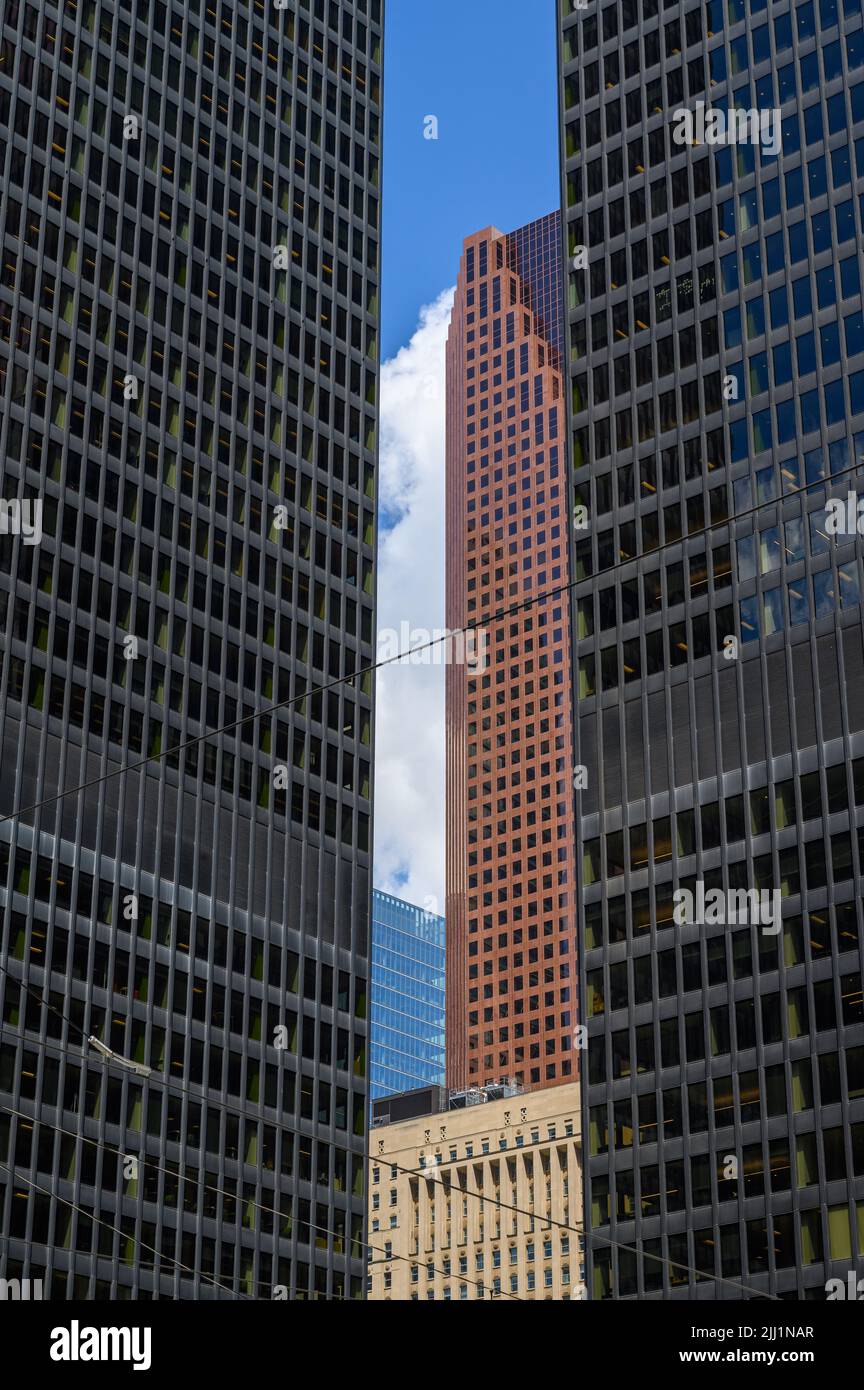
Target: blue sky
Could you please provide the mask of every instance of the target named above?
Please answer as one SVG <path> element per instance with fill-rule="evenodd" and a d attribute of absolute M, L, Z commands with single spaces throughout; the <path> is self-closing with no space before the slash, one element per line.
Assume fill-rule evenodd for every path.
<path fill-rule="evenodd" d="M 444 474 L 445 438 L 445 343 L 462 242 L 467 235 L 492 223 L 507 232 L 559 206 L 555 77 L 555 0 L 386 0 L 385 38 L 381 445 L 379 508 L 378 615 L 379 642 L 387 635 L 389 651 L 415 647 L 443 628 L 445 619 Z M 375 885 L 433 912 L 444 913 L 445 853 L 445 748 L 444 667 L 435 664 L 395 665 L 381 669 L 376 688 Z M 438 117 L 438 141 L 424 140 L 425 117 Z"/>
<path fill-rule="evenodd" d="M 382 357 L 385 361 L 408 342 L 417 325 L 419 309 L 455 282 L 462 239 L 490 223 L 507 232 L 559 206 L 555 81 L 555 0 L 386 0 L 385 30 Z M 439 140 L 424 140 L 422 123 L 427 115 L 438 116 Z"/>

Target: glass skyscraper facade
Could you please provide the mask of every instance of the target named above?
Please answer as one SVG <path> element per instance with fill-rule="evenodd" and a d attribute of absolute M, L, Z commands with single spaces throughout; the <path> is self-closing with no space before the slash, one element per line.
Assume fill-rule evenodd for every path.
<path fill-rule="evenodd" d="M 372 902 L 371 1013 L 369 1039 L 369 1100 L 426 1086 L 444 1084 L 445 972 L 445 918 L 375 889 Z"/>
<path fill-rule="evenodd" d="M 0 6 L 0 630 L 0 1276 L 41 1279 L 50 1298 L 362 1297 L 372 731 L 372 678 L 332 683 L 373 661 L 382 33 L 382 0 L 321 0 L 33 4 L 6 0 Z M 136 1076 L 87 1045 L 90 1035 L 153 1072 Z M 41 505 L 41 537 L 23 533 L 21 503 Z"/>
<path fill-rule="evenodd" d="M 861 906 L 864 847 L 864 721 L 860 535 L 834 527 L 828 502 L 864 486 L 864 326 L 861 291 L 864 172 L 864 33 L 860 0 L 618 1 L 585 5 L 559 0 L 560 99 L 572 481 L 577 764 L 586 770 L 577 798 L 581 1012 L 589 1037 L 582 1068 L 588 1280 L 591 1297 L 824 1298 L 826 1280 L 864 1261 L 864 1025 L 861 986 Z M 780 916 L 767 927 L 744 916 L 677 925 L 681 892 L 777 892 Z"/>

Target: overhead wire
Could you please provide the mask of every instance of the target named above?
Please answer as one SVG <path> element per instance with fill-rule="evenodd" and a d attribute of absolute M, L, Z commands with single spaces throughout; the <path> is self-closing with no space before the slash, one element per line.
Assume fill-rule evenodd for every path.
<path fill-rule="evenodd" d="M 269 705 L 194 738 L 70 788 L 15 810 L 0 818 L 0 826 L 60 801 L 179 754 L 210 740 L 232 732 L 255 720 L 268 717 L 305 700 L 360 679 L 393 664 L 397 664 L 454 639 L 491 626 L 528 609 L 561 597 L 586 581 L 574 579 L 478 619 L 395 655 L 370 664 L 289 698 Z M 839 479 L 864 468 L 863 460 L 828 476 L 818 479 L 715 521 L 687 536 L 664 542 L 642 556 L 646 558 L 732 525 L 771 506 L 776 506 L 819 487 L 830 487 Z M 643 1257 L 753 1293 L 762 1298 L 773 1297 L 764 1292 L 644 1251 Z M 547 1218 L 553 1224 L 585 1238 L 602 1240 L 609 1244 L 636 1253 L 636 1248 L 596 1232 L 586 1232 L 570 1225 Z M 55 1012 L 87 1041 L 87 1033 L 42 996 L 37 996 L 23 980 L 15 980 L 19 985 Z M 605 577 L 636 562 L 637 556 L 625 558 L 599 572 Z M 536 1220 L 536 1215 L 509 1204 L 496 1203 L 502 1208 Z M 166 1090 L 178 1086 L 172 1077 L 165 1077 L 156 1082 Z M 428 1170 L 403 1170 L 400 1165 L 390 1165 L 399 1167 L 401 1171 L 424 1176 L 429 1181 Z M 468 1195 L 487 1201 L 483 1194 L 459 1189 Z M 180 1086 L 180 1093 L 198 1099 L 186 1086 Z M 249 1111 L 236 1108 L 235 1112 L 249 1119 Z M 14 979 L 5 967 L 0 964 L 0 971 Z M 106 1065 L 112 1065 L 111 1059 L 103 1059 Z"/>
<path fill-rule="evenodd" d="M 179 1182 L 188 1180 L 178 1171 L 173 1171 L 142 1152 L 129 1153 L 103 1141 L 94 1139 L 78 1131 L 74 1131 L 6 1105 L 0 1104 L 0 1110 L 34 1126 L 38 1125 L 124 1159 L 133 1159 L 143 1167 L 151 1168 Z M 414 1266 L 417 1262 L 415 1257 L 392 1251 L 387 1252 L 384 1246 L 374 1245 L 363 1237 L 357 1237 L 346 1231 L 340 1232 L 316 1222 L 298 1219 L 297 1225 L 327 1236 L 351 1246 L 360 1245 L 364 1248 L 382 1256 L 382 1260 L 371 1263 L 387 1263 L 394 1260 L 404 1261 Z M 192 1182 L 192 1186 L 228 1199 L 243 1208 L 250 1208 L 284 1220 L 286 1213 L 276 1208 L 211 1184 Z M 469 1283 L 489 1293 L 491 1298 L 497 1296 L 483 1282 L 459 1275 L 460 1281 Z M 444 1270 L 436 1268 L 435 1272 L 446 1278 L 456 1277 Z M 509 1293 L 505 1296 L 512 1298 L 517 1297 Z"/>
<path fill-rule="evenodd" d="M 10 1174 L 13 1183 L 21 1182 L 30 1188 L 50 1197 L 82 1215 L 87 1219 L 110 1230 L 125 1240 L 130 1240 L 137 1246 L 153 1254 L 160 1260 L 166 1260 L 179 1269 L 198 1279 L 202 1279 L 234 1297 L 235 1292 L 210 1276 L 199 1272 L 170 1257 L 162 1255 L 158 1250 L 110 1223 L 103 1220 L 79 1205 L 59 1195 L 51 1189 L 44 1187 L 20 1173 L 5 1163 L 0 1162 L 0 1168 Z M 240 1294 L 244 1301 L 252 1301 L 245 1295 Z"/>
<path fill-rule="evenodd" d="M 0 826 L 113 780 L 174 757 L 211 740 L 231 733 L 256 720 L 270 717 L 297 704 L 359 680 L 389 666 L 407 661 L 442 644 L 487 628 L 538 605 L 551 602 L 587 581 L 583 579 L 573 579 L 433 638 L 416 646 L 364 666 L 293 696 L 266 706 L 188 740 L 147 756 L 132 764 L 126 764 L 72 787 L 40 799 L 0 817 Z M 629 556 L 597 573 L 604 577 L 666 550 L 700 538 L 742 520 L 770 506 L 776 506 L 819 487 L 829 487 L 842 477 L 864 469 L 864 458 L 846 468 L 754 505 L 710 524 L 688 535 L 664 542 L 639 556 Z"/>
<path fill-rule="evenodd" d="M 774 1296 L 725 1277 L 710 1274 L 705 1271 L 678 1261 L 671 1260 L 594 1231 L 587 1231 L 583 1228 L 529 1211 L 514 1204 L 508 1204 L 471 1189 L 455 1188 L 448 1189 L 466 1196 L 470 1196 L 493 1207 L 508 1210 L 542 1224 L 550 1224 L 574 1234 L 587 1241 L 597 1239 L 615 1247 L 634 1254 L 642 1253 L 644 1257 L 671 1268 L 677 1268 L 696 1275 L 698 1279 L 709 1279 L 756 1295 L 761 1298 L 773 1298 Z M 361 1157 L 367 1162 L 397 1169 L 403 1176 L 423 1178 L 429 1183 L 447 1188 L 446 1184 L 432 1177 L 434 1171 L 424 1167 L 412 1168 L 396 1163 L 386 1154 L 375 1155 L 366 1147 L 361 1155 L 351 1149 L 352 1154 Z M 200 1103 L 207 1103 L 207 1097 L 196 1095 L 172 1077 L 153 1077 L 154 1083 L 167 1091 L 174 1089 Z M 248 1120 L 264 1120 L 264 1116 L 250 1115 L 250 1111 L 218 1101 L 217 1106 Z M 291 1133 L 298 1133 L 291 1127 L 277 1123 L 277 1126 Z M 54 1046 L 60 1051 L 64 1051 L 63 1045 L 55 1041 Z M 102 1059 L 107 1067 L 113 1064 L 110 1059 Z M 424 1263 L 421 1256 L 417 1260 L 418 1265 Z M 114 1066 L 122 1068 L 122 1064 L 115 1061 Z M 35 1121 L 39 1117 L 27 1117 Z M 83 1037 L 85 1031 L 79 1029 Z M 0 1032 L 7 1031 L 0 1027 Z M 0 965 L 0 971 L 5 969 Z"/>

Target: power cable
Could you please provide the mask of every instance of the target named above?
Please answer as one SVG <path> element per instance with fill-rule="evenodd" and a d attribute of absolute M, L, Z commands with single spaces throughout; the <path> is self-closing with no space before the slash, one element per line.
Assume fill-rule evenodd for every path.
<path fill-rule="evenodd" d="M 710 1279 L 756 1295 L 761 1298 L 774 1300 L 775 1296 L 721 1276 L 712 1275 L 678 1261 L 674 1261 L 593 1231 L 588 1231 L 550 1217 L 541 1217 L 536 1213 L 506 1203 L 470 1189 L 456 1188 L 462 1195 L 469 1196 L 488 1204 L 567 1231 L 586 1240 L 601 1240 L 610 1245 L 636 1255 L 640 1254 L 670 1268 L 678 1268 L 695 1275 L 700 1279 Z M 431 1177 L 429 1169 L 423 1168 L 410 1169 L 393 1161 L 386 1155 L 373 1155 L 365 1147 L 362 1156 L 351 1150 L 355 1156 L 362 1157 L 368 1162 L 394 1168 L 404 1176 L 425 1178 L 428 1183 L 445 1187 L 448 1185 Z M 179 1084 L 180 1093 L 200 1103 L 207 1103 L 207 1096 L 196 1096 L 184 1085 L 177 1083 L 172 1077 L 158 1078 L 151 1078 L 165 1090 L 177 1089 Z M 220 1101 L 218 1106 L 245 1119 L 259 1119 L 248 1112 Z M 49 1005 L 72 1027 L 76 1027 L 86 1040 L 86 1033 L 53 1006 Z M 21 981 L 16 981 L 30 993 L 30 988 Z M 59 1051 L 65 1050 L 61 1044 L 54 1042 Z M 0 971 L 8 975 L 9 971 L 0 965 Z M 288 1126 L 282 1126 L 290 1132 L 297 1133 Z M 422 1263 L 422 1259 L 418 1259 L 417 1264 Z M 109 1059 L 105 1064 L 112 1065 Z"/>
<path fill-rule="evenodd" d="M 606 1236 L 598 1232 L 582 1230 L 550 1216 L 541 1216 L 536 1213 L 468 1189 L 458 1187 L 454 1190 L 465 1196 L 473 1196 L 495 1207 L 525 1216 L 543 1225 L 554 1226 L 577 1235 L 586 1240 L 598 1239 L 618 1248 L 655 1261 L 670 1268 L 676 1268 L 696 1275 L 700 1279 L 709 1279 L 716 1283 L 725 1284 L 738 1290 L 755 1294 L 760 1298 L 779 1301 L 775 1295 L 748 1286 L 742 1283 L 711 1274 L 680 1262 L 671 1260 Z M 425 1177 L 431 1185 L 447 1187 L 447 1184 L 429 1177 L 428 1170 L 407 1170 L 396 1164 L 391 1164 L 402 1172 Z M 380 1163 L 387 1164 L 387 1156 L 381 1156 Z"/>
<path fill-rule="evenodd" d="M 114 1226 L 67 1199 L 16 1172 L 15 1168 L 0 1162 L 0 1169 L 8 1172 L 13 1182 L 23 1182 L 29 1187 L 62 1203 L 97 1224 L 103 1226 L 156 1256 L 160 1262 L 165 1259 L 177 1268 L 190 1274 L 193 1278 L 204 1279 L 220 1290 L 230 1294 L 232 1298 L 237 1297 L 234 1290 L 229 1289 L 208 1275 L 201 1274 L 169 1256 L 162 1256 L 160 1252 L 134 1236 L 130 1236 L 119 1228 Z M 253 1301 L 243 1294 L 238 1295 L 244 1301 Z"/>
<path fill-rule="evenodd" d="M 39 1125 L 117 1156 L 122 1159 L 133 1158 L 143 1166 L 152 1168 L 168 1176 L 179 1180 L 181 1175 L 139 1152 L 134 1154 L 124 1152 L 102 1141 L 93 1139 L 77 1131 L 73 1131 L 5 1105 L 0 1105 L 0 1110 L 34 1125 Z M 384 1247 L 373 1245 L 363 1237 L 358 1238 L 349 1233 L 335 1231 L 320 1224 L 298 1219 L 298 1225 L 353 1245 L 357 1244 L 382 1256 L 382 1260 L 371 1263 L 387 1263 L 393 1260 L 400 1260 L 415 1265 L 419 1263 L 415 1257 L 386 1251 Z M 285 1213 L 280 1210 L 207 1183 L 201 1183 L 201 1189 L 225 1197 L 243 1207 L 251 1207 L 262 1212 L 284 1219 Z M 481 1282 L 462 1275 L 456 1276 L 434 1266 L 435 1272 L 446 1278 L 455 1278 L 483 1289 L 493 1298 L 498 1296 Z M 522 1301 L 518 1296 L 507 1293 L 506 1297 Z"/>
<path fill-rule="evenodd" d="M 358 680 L 388 666 L 410 660 L 414 656 L 457 638 L 501 622 L 528 609 L 561 597 L 587 580 L 579 579 L 562 584 L 419 645 L 373 663 L 282 701 L 274 703 L 187 741 L 150 755 L 132 764 L 123 765 L 98 777 L 15 810 L 0 819 L 0 826 L 70 797 L 169 758 L 236 730 L 256 720 L 269 717 L 292 706 Z M 596 577 L 612 574 L 636 562 L 733 524 L 770 506 L 774 506 L 819 487 L 829 487 L 845 475 L 864 469 L 864 459 L 826 478 L 819 479 L 717 521 L 690 534 L 662 544 L 639 556 L 631 556 L 601 571 Z"/>

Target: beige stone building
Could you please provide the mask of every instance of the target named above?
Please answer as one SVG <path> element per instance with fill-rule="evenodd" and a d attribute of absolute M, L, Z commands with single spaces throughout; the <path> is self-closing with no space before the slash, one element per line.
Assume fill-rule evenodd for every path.
<path fill-rule="evenodd" d="M 376 1102 L 370 1136 L 368 1298 L 377 1301 L 522 1299 L 561 1300 L 576 1297 L 583 1278 L 580 1108 L 578 1083 L 522 1094 L 495 1088 L 449 1095 L 440 1087 Z"/>

